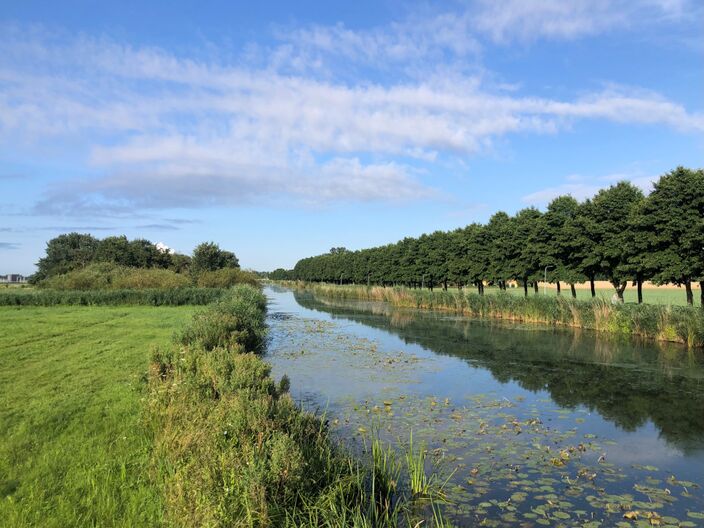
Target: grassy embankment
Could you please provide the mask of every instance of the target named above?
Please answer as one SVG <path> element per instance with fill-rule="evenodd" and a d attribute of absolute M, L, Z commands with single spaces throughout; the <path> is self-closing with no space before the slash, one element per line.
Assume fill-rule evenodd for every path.
<path fill-rule="evenodd" d="M 11 526 L 391 526 L 409 522 L 411 498 L 433 493 L 422 463 L 424 449 L 410 453 L 407 474 L 390 450 L 373 441 L 367 461 L 354 460 L 331 441 L 323 420 L 299 409 L 287 393 L 287 380 L 275 383 L 259 353 L 263 350 L 265 299 L 259 290 L 241 285 L 207 308 L 201 310 L 169 341 L 168 336 L 193 312 L 193 308 L 113 307 L 0 308 L 4 325 L 0 333 L 0 382 L 4 389 L 0 399 L 0 518 Z M 148 345 L 157 343 L 144 385 Z"/>
<path fill-rule="evenodd" d="M 394 526 L 410 522 L 412 497 L 432 496 L 435 480 L 425 474 L 424 449 L 409 451 L 406 472 L 390 449 L 373 440 L 367 461 L 354 460 L 331 440 L 323 420 L 300 409 L 289 396 L 287 378 L 277 383 L 269 376 L 270 368 L 258 355 L 263 349 L 265 296 L 253 288 L 239 286 L 231 295 L 198 314 L 177 336 L 172 345 L 155 349 L 149 376 L 148 417 L 155 441 L 154 471 L 164 491 L 168 523 L 178 526 L 282 526 L 293 527 Z M 436 522 L 425 525 L 444 525 L 438 511 L 432 507 Z"/>
<path fill-rule="evenodd" d="M 492 318 L 568 326 L 589 329 L 610 334 L 631 335 L 657 340 L 683 343 L 692 348 L 704 348 L 704 310 L 698 307 L 643 304 L 627 304 L 615 305 L 603 299 L 575 300 L 568 297 L 534 296 L 525 297 L 504 293 L 481 295 L 465 290 L 433 291 L 398 287 L 392 288 L 289 282 L 285 285 L 306 289 L 320 295 L 347 299 L 385 301 L 394 306 L 434 310 L 443 310 L 470 316 Z"/>
<path fill-rule="evenodd" d="M 684 288 L 670 287 L 656 287 L 652 288 L 644 287 L 643 292 L 643 302 L 647 304 L 654 304 L 687 306 L 686 296 Z M 615 290 L 611 287 L 597 287 L 595 290 L 597 298 L 610 302 Z M 587 287 L 576 288 L 577 300 L 592 301 L 591 293 L 587 283 Z M 624 292 L 624 299 L 626 303 L 637 303 L 637 290 L 629 286 Z M 548 284 L 545 290 L 541 282 L 538 295 L 557 296 L 557 290 L 554 284 Z M 507 288 L 506 292 L 519 296 L 524 296 L 523 287 L 514 288 Z M 561 297 L 570 297 L 571 293 L 568 285 L 562 284 Z M 499 289 L 495 287 L 485 287 L 485 294 L 500 293 Z M 695 284 L 694 289 L 695 305 L 699 305 L 699 291 Z M 529 297 L 534 295 L 533 289 L 529 289 Z"/>

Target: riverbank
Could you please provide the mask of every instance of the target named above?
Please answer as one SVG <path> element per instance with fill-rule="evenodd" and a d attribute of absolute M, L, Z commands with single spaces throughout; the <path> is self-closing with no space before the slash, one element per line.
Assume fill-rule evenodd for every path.
<path fill-rule="evenodd" d="M 258 290 L 248 286 L 234 287 L 227 296 L 194 316 L 191 322 L 178 332 L 170 345 L 154 350 L 149 372 L 146 420 L 153 439 L 152 473 L 164 497 L 167 524 L 175 526 L 317 526 L 391 527 L 410 522 L 410 512 L 404 508 L 418 492 L 412 483 L 419 481 L 426 486 L 419 491 L 426 496 L 431 484 L 424 469 L 411 463 L 424 460 L 425 449 L 410 451 L 407 477 L 391 448 L 385 448 L 376 440 L 371 440 L 368 459 L 358 460 L 350 456 L 331 439 L 324 419 L 302 410 L 288 394 L 288 379 L 284 376 L 278 384 L 270 375 L 270 367 L 260 356 L 265 346 L 266 297 Z M 436 519 L 426 526 L 445 526 L 433 508 Z M 409 483 L 407 493 L 401 480 Z"/>
<path fill-rule="evenodd" d="M 600 299 L 585 301 L 562 297 L 537 296 L 521 297 L 505 293 L 481 295 L 469 291 L 412 289 L 401 287 L 369 287 L 358 285 L 341 285 L 285 281 L 280 283 L 285 286 L 307 290 L 319 295 L 336 298 L 386 302 L 397 307 L 445 311 L 473 317 L 502 319 L 581 328 L 609 334 L 636 336 L 654 340 L 681 343 L 691 348 L 704 348 L 704 309 L 685 306 L 616 304 Z"/>

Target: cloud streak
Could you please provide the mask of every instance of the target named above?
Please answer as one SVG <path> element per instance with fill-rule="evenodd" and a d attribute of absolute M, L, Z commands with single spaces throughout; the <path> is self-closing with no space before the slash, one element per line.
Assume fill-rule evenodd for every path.
<path fill-rule="evenodd" d="M 438 159 L 463 161 L 490 148 L 496 140 L 518 133 L 554 134 L 587 119 L 631 125 L 668 127 L 688 134 L 704 132 L 704 117 L 658 94 L 625 87 L 610 87 L 569 100 L 524 96 L 489 87 L 480 76 L 457 71 L 439 73 L 432 64 L 439 56 L 450 60 L 478 53 L 477 39 L 468 32 L 481 30 L 481 17 L 440 15 L 415 24 L 404 22 L 386 28 L 355 32 L 342 26 L 306 28 L 292 34 L 280 47 L 269 51 L 266 67 L 179 56 L 158 49 L 134 47 L 103 38 L 50 34 L 46 30 L 6 27 L 0 40 L 0 140 L 28 148 L 41 142 L 80 142 L 92 174 L 48 188 L 34 210 L 38 214 L 102 215 L 125 216 L 135 210 L 234 205 L 260 202 L 317 206 L 341 202 L 400 202 L 441 196 L 430 182 L 423 181 L 423 164 Z M 387 83 L 366 78 L 349 83 L 344 74 L 315 73 L 307 66 L 333 54 L 367 65 L 413 63 L 414 72 Z M 556 2 L 538 2 L 543 13 L 558 9 L 563 24 L 565 17 L 601 13 L 600 2 L 559 9 Z M 492 38 L 500 39 L 518 20 L 506 19 Z M 474 12 L 491 17 L 491 3 L 478 3 Z M 505 16 L 518 16 L 520 3 L 513 3 Z M 298 56 L 302 68 L 294 67 Z"/>

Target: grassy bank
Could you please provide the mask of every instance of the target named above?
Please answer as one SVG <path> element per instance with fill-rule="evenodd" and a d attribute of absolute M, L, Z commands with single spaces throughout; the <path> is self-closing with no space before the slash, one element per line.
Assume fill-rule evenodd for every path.
<path fill-rule="evenodd" d="M 0 467 L 0 525 L 9 527 L 36 526 L 62 528 L 68 526 L 152 526 L 160 524 L 164 507 L 161 496 L 147 478 L 151 446 L 150 439 L 142 433 L 141 422 L 143 387 L 142 377 L 149 358 L 147 343 L 168 343 L 174 330 L 189 318 L 194 307 L 75 307 L 58 306 L 50 308 L 34 307 L 0 307 Z"/>
<path fill-rule="evenodd" d="M 648 304 L 657 304 L 666 305 L 687 306 L 684 288 L 643 288 L 643 303 Z M 597 298 L 609 302 L 614 294 L 614 287 L 602 288 L 597 287 L 595 291 Z M 624 302 L 629 303 L 637 303 L 637 289 L 629 286 L 624 292 Z M 557 297 L 557 291 L 554 284 L 550 284 L 544 289 L 541 283 L 538 295 L 543 296 Z M 577 300 L 592 301 L 591 291 L 588 287 L 576 289 Z M 509 287 L 504 292 L 518 296 L 524 296 L 523 287 Z M 570 287 L 563 284 L 560 297 L 571 297 Z M 496 287 L 485 287 L 485 294 L 492 294 L 502 292 Z M 699 290 L 695 289 L 694 293 L 695 299 L 695 306 L 700 306 L 699 299 Z M 532 287 L 529 291 L 529 296 L 534 296 Z"/>
<path fill-rule="evenodd" d="M 323 420 L 300 409 L 289 396 L 286 377 L 277 384 L 270 376 L 270 367 L 258 356 L 263 349 L 265 298 L 257 289 L 240 285 L 225 298 L 199 313 L 177 335 L 173 342 L 154 351 L 149 375 L 148 422 L 155 444 L 152 473 L 163 491 L 168 525 L 177 526 L 214 526 L 359 527 L 413 525 L 407 507 L 411 496 L 422 494 L 426 497 L 432 493 L 431 479 L 425 475 L 424 449 L 410 449 L 405 472 L 391 450 L 374 441 L 370 446 L 368 460 L 359 461 L 349 456 L 331 440 Z M 438 510 L 432 510 L 437 521 L 425 522 L 425 526 L 441 526 L 443 522 Z"/>
<path fill-rule="evenodd" d="M 657 340 L 683 343 L 692 348 L 704 348 L 704 310 L 697 307 L 658 305 L 612 304 L 604 299 L 576 300 L 566 297 L 534 296 L 524 297 L 506 293 L 487 294 L 482 296 L 466 290 L 433 291 L 417 289 L 372 287 L 290 282 L 286 285 L 307 289 L 320 295 L 345 299 L 356 299 L 388 302 L 393 306 L 433 310 L 443 310 L 474 317 L 483 317 L 568 326 L 589 329 L 610 334 L 631 335 Z"/>
<path fill-rule="evenodd" d="M 143 526 L 372 527 L 414 526 L 425 515 L 425 526 L 447 526 L 429 499 L 436 491 L 433 478 L 425 474 L 425 448 L 412 448 L 405 459 L 373 440 L 359 459 L 351 456 L 330 437 L 324 418 L 302 411 L 289 396 L 287 378 L 275 382 L 270 376 L 270 368 L 260 356 L 265 344 L 265 298 L 258 288 L 239 285 L 205 308 L 181 307 L 1 307 L 0 357 L 0 524 L 11 526 Z"/>
<path fill-rule="evenodd" d="M 223 288 L 190 288 L 156 289 L 89 290 L 50 290 L 38 289 L 16 290 L 0 290 L 0 306 L 48 306 L 65 305 L 98 306 L 142 305 L 159 306 L 207 305 L 222 297 L 227 290 Z"/>

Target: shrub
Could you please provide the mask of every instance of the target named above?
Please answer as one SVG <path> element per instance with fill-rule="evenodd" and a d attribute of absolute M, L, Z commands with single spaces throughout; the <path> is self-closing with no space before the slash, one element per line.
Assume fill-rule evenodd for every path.
<path fill-rule="evenodd" d="M 176 273 L 170 270 L 154 268 L 134 268 L 107 263 L 98 263 L 89 265 L 84 268 L 51 277 L 40 282 L 38 286 L 41 288 L 59 290 L 99 290 L 122 289 L 181 288 L 190 286 L 191 282 L 188 277 Z"/>
<path fill-rule="evenodd" d="M 206 271 L 201 273 L 197 276 L 196 283 L 198 287 L 219 288 L 226 288 L 234 286 L 237 284 L 248 284 L 254 286 L 258 286 L 259 282 L 255 274 L 235 268 L 225 268 L 213 271 Z"/>

